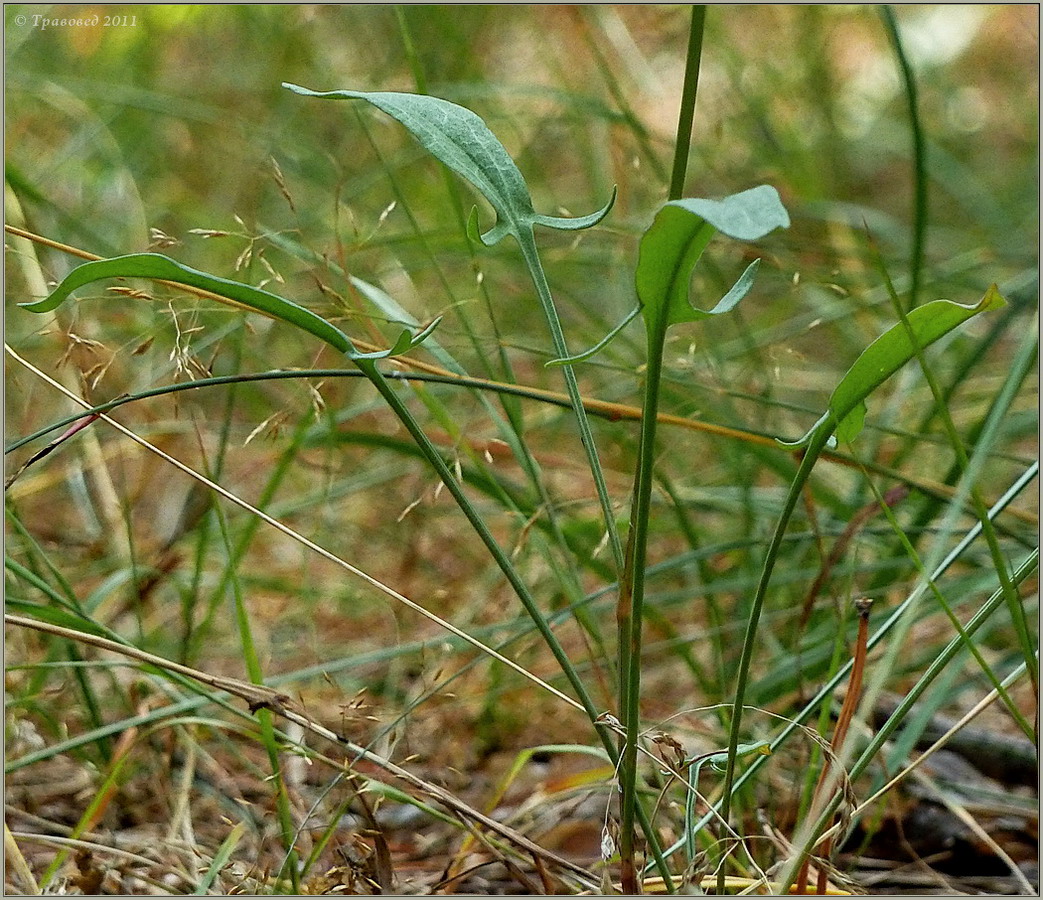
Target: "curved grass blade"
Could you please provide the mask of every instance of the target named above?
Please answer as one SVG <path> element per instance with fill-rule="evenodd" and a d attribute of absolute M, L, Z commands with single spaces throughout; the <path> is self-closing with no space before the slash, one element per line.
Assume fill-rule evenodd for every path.
<path fill-rule="evenodd" d="M 994 283 L 976 304 L 964 305 L 946 300 L 934 301 L 908 312 L 907 323 L 898 322 L 871 343 L 859 356 L 832 393 L 827 411 L 806 435 L 792 443 L 781 442 L 787 446 L 798 447 L 810 445 L 813 436 L 825 429 L 836 434 L 836 440 L 850 442 L 861 432 L 866 412 L 865 398 L 918 353 L 917 349 L 925 348 L 979 313 L 1005 306 L 1006 302 Z M 915 345 L 910 332 L 915 336 Z"/>
<path fill-rule="evenodd" d="M 307 308 L 267 291 L 191 268 L 161 254 L 139 253 L 84 263 L 75 269 L 45 299 L 19 305 L 30 312 L 43 313 L 56 309 L 78 288 L 103 278 L 142 277 L 174 282 L 214 293 L 297 327 L 321 339 L 352 359 L 378 359 L 405 353 L 423 341 L 437 325 L 438 319 L 416 335 L 405 330 L 390 349 L 366 353 L 359 352 L 346 334 Z"/>
<path fill-rule="evenodd" d="M 328 99 L 358 99 L 366 101 L 392 117 L 409 130 L 423 147 L 444 164 L 477 188 L 494 209 L 497 219 L 494 227 L 478 238 L 489 247 L 509 233 L 518 238 L 537 224 L 565 230 L 575 230 L 594 226 L 606 216 L 615 201 L 615 190 L 607 206 L 589 216 L 570 218 L 540 215 L 535 212 L 527 185 L 511 156 L 481 118 L 469 109 L 434 96 L 397 92 L 368 92 L 349 90 L 315 91 L 289 83 L 282 83 L 284 87 L 300 95 Z M 468 231 L 472 234 L 477 231 L 477 211 L 471 213 Z"/>

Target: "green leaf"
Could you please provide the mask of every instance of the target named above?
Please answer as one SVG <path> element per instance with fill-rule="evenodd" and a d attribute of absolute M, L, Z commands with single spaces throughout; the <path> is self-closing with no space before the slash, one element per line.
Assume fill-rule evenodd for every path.
<path fill-rule="evenodd" d="M 733 286 L 714 308 L 714 312 L 721 313 L 729 311 L 737 305 L 748 293 L 753 285 L 761 260 L 757 258 L 745 270 Z"/>
<path fill-rule="evenodd" d="M 236 823 L 220 846 L 203 876 L 192 893 L 196 896 L 206 896 L 221 870 L 228 862 L 246 832 L 246 824 L 241 821 Z"/>
<path fill-rule="evenodd" d="M 424 148 L 444 164 L 477 188 L 497 213 L 497 223 L 479 239 L 490 247 L 509 233 L 518 238 L 537 224 L 564 230 L 573 230 L 591 227 L 602 220 L 614 203 L 616 190 L 605 207 L 589 216 L 570 218 L 539 215 L 534 211 L 530 194 L 525 181 L 510 155 L 480 117 L 470 110 L 440 98 L 407 93 L 342 90 L 319 92 L 284 82 L 282 86 L 300 95 L 330 99 L 361 99 L 375 106 L 398 121 L 409 130 Z M 475 211 L 471 216 L 469 231 L 477 232 L 477 219 Z"/>
<path fill-rule="evenodd" d="M 112 637 L 112 633 L 92 621 L 76 614 L 57 607 L 38 604 L 8 597 L 5 601 L 5 609 L 12 614 L 18 614 L 60 627 L 100 637 Z"/>
<path fill-rule="evenodd" d="M 720 314 L 729 311 L 743 299 L 752 287 L 761 260 L 756 259 L 746 269 L 735 284 L 710 313 L 704 313 L 704 315 Z M 629 312 L 622 321 L 609 332 L 598 344 L 580 353 L 548 361 L 545 366 L 550 367 L 574 364 L 591 358 L 603 349 L 642 311 L 642 307 L 638 306 Z"/>
<path fill-rule="evenodd" d="M 694 308 L 689 301 L 689 285 L 694 268 L 716 231 L 736 239 L 748 241 L 759 239 L 776 228 L 789 226 L 789 218 L 774 187 L 762 185 L 717 201 L 693 198 L 671 201 L 663 206 L 641 240 L 636 276 L 637 293 L 643 306 L 647 327 L 652 332 L 683 322 L 696 321 L 729 311 L 749 291 L 755 269 L 748 268 L 732 290 L 710 311 Z"/>
<path fill-rule="evenodd" d="M 425 339 L 437 324 L 437 319 L 416 336 L 404 331 L 389 350 L 364 353 L 358 351 L 344 332 L 308 309 L 267 291 L 190 268 L 160 254 L 140 253 L 89 262 L 76 268 L 43 300 L 19 305 L 30 311 L 40 313 L 52 311 L 62 304 L 74 290 L 103 278 L 140 277 L 163 280 L 206 290 L 293 325 L 319 338 L 353 359 L 378 359 L 407 352 Z"/>
<path fill-rule="evenodd" d="M 827 411 L 806 435 L 798 441 L 785 444 L 794 447 L 804 446 L 824 428 L 834 433 L 839 441 L 850 442 L 861 432 L 866 412 L 865 398 L 916 355 L 917 347 L 924 349 L 980 312 L 1005 307 L 1006 303 L 994 283 L 977 304 L 963 305 L 947 300 L 937 300 L 913 309 L 906 317 L 907 323 L 899 322 L 873 341 L 859 356 L 832 393 Z"/>
<path fill-rule="evenodd" d="M 573 364 L 591 358 L 606 346 L 632 321 L 641 313 L 641 307 L 634 307 L 624 318 L 620 323 L 616 326 L 595 346 L 577 354 L 551 360 L 545 363 L 546 368 Z"/>

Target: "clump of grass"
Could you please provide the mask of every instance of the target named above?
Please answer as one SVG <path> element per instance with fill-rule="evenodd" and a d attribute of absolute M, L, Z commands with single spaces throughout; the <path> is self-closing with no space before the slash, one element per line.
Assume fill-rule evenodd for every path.
<path fill-rule="evenodd" d="M 401 11 L 393 18 L 418 95 L 339 92 L 384 108 L 490 200 L 499 220 L 483 238 L 449 179 L 446 205 L 402 167 L 417 157 L 358 118 L 327 126 L 339 142 L 364 133 L 376 168 L 346 166 L 338 175 L 331 251 L 310 250 L 317 206 L 294 195 L 320 167 L 304 142 L 276 167 L 271 189 L 298 227 L 202 228 L 219 264 L 196 270 L 159 253 L 118 255 L 135 244 L 118 239 L 50 290 L 31 244 L 15 244 L 21 277 L 43 297 L 89 385 L 134 384 L 129 396 L 39 418 L 23 412 L 22 445 L 68 428 L 9 483 L 11 625 L 47 635 L 28 651 L 17 702 L 46 732 L 43 750 L 19 750 L 9 771 L 28 772 L 69 755 L 106 773 L 70 827 L 81 841 L 120 793 L 134 790 L 134 754 L 167 728 L 184 760 L 174 820 L 184 825 L 192 775 L 219 746 L 223 765 L 254 773 L 272 828 L 226 794 L 232 828 L 198 849 L 203 871 L 168 863 L 185 889 L 212 890 L 243 855 L 271 842 L 263 870 L 235 871 L 263 891 L 308 887 L 341 841 L 337 822 L 350 809 L 372 836 L 366 852 L 351 857 L 351 885 L 387 889 L 396 876 L 378 807 L 403 802 L 446 824 L 470 823 L 526 891 L 536 886 L 514 860 L 534 852 L 573 890 L 612 882 L 536 846 L 415 772 L 407 753 L 420 734 L 446 759 L 445 722 L 481 723 L 486 754 L 507 740 L 566 739 L 588 752 L 585 719 L 621 788 L 619 815 L 605 793 L 604 862 L 620 861 L 623 890 L 681 887 L 687 878 L 722 891 L 749 885 L 775 860 L 750 841 L 748 807 L 777 768 L 802 766 L 797 734 L 828 741 L 830 698 L 860 658 L 869 668 L 867 707 L 885 683 L 913 686 L 907 702 L 860 755 L 837 738 L 819 766 L 849 766 L 830 796 L 809 764 L 791 830 L 796 845 L 782 881 L 805 879 L 807 855 L 842 845 L 856 777 L 875 788 L 872 767 L 917 698 L 937 709 L 953 701 L 956 672 L 970 672 L 1031 733 L 1011 679 L 1035 672 L 1025 588 L 1038 563 L 1017 502 L 1034 476 L 1017 398 L 1035 357 L 1032 334 L 1012 342 L 1024 286 L 1006 277 L 1007 309 L 992 289 L 976 307 L 916 298 L 960 285 L 950 296 L 982 295 L 984 267 L 934 263 L 923 181 L 932 172 L 912 90 L 917 198 L 909 279 L 889 280 L 904 237 L 889 222 L 877 249 L 834 212 L 824 214 L 830 237 L 808 243 L 846 266 L 831 289 L 809 280 L 808 248 L 766 239 L 768 289 L 780 312 L 768 320 L 738 304 L 757 267 L 722 244 L 699 267 L 697 296 L 725 296 L 711 316 L 687 303 L 692 268 L 714 232 L 756 241 L 789 218 L 766 189 L 718 201 L 661 202 L 666 179 L 626 173 L 618 205 L 587 217 L 537 215 L 519 168 L 479 118 L 428 96 L 420 34 L 439 14 Z M 101 442 L 74 462 L 115 409 L 168 416 L 164 392 L 177 399 L 179 414 L 148 441 L 198 448 L 203 491 L 184 495 L 174 526 L 152 535 Z M 55 308 L 72 289 L 112 276 L 170 280 L 169 313 L 111 351 L 103 322 Z M 613 72 L 613 10 L 574 15 L 621 114 L 568 99 L 652 160 L 659 150 Z M 323 340 L 352 364 L 256 375 L 295 346 L 255 317 L 214 312 L 213 298 L 263 312 Z M 38 502 L 54 473 L 66 476 L 82 557 L 54 543 Z M 774 376 L 780 346 L 820 352 L 827 332 L 839 370 L 816 378 Z M 336 681 L 332 698 L 375 695 L 334 715 L 281 686 L 314 683 L 319 672 Z M 80 695 L 72 718 L 59 726 L 43 690 L 53 672 L 69 672 Z M 397 202 L 360 229 L 343 199 L 390 184 Z M 844 598 L 858 591 L 895 607 L 857 638 Z M 36 337 L 10 355 L 31 386 L 48 384 Z M 903 393 L 914 389 L 944 428 L 936 435 L 909 427 Z M 692 114 L 703 19 L 693 16 L 682 125 Z M 954 637 L 909 660 L 908 636 L 936 626 L 936 606 Z M 638 309 L 613 330 L 604 295 L 627 296 L 635 266 Z M 825 406 L 827 412 L 796 451 L 773 440 Z M 24 860 L 37 889 L 52 886 L 63 860 Z M 211 421 L 180 425 L 218 387 L 228 390 Z M 674 718 L 708 699 L 724 704 L 686 718 L 706 730 L 706 747 Z M 335 771 L 316 800 L 300 757 Z M 319 649 L 313 666 L 285 665 L 308 632 Z M 535 242 L 534 224 L 575 230 L 573 243 Z M 539 127 L 516 155 L 523 167 L 546 155 Z M 989 367 L 989 347 L 1017 347 L 1000 378 Z M 377 650 L 351 633 L 357 621 L 391 637 Z M 708 49 L 726 60 L 731 49 L 711 14 Z M 799 216 L 789 234 L 809 241 L 808 209 L 790 186 Z M 380 771 L 338 766 L 312 738 Z M 672 191 L 685 182 L 686 140 L 677 138 Z M 223 641 L 234 647 L 227 674 L 207 670 Z M 892 17 L 889 30 L 908 85 L 914 76 Z M 318 286 L 281 281 L 288 265 L 301 265 Z M 193 372 L 209 377 L 150 391 L 146 386 Z M 550 705 L 543 722 L 510 713 L 522 706 Z M 248 513 L 241 520 L 208 502 L 212 492 Z M 138 671 L 92 656 L 100 650 L 137 660 Z M 393 598 L 400 612 L 377 611 L 365 591 Z M 304 548 L 299 555 L 266 537 L 262 524 Z M 595 139 L 583 148 L 596 171 L 607 152 Z M 321 295 L 323 315 L 284 298 Z M 694 155 L 705 165 L 709 142 L 697 126 Z M 793 812 L 783 798 L 768 811 L 782 824 Z M 628 325 L 640 314 L 646 326 L 645 350 Z M 510 134 L 511 103 L 503 106 L 495 130 Z M 466 538 L 446 499 L 462 512 L 476 537 Z M 728 169 L 724 148 L 701 181 Z M 961 596 L 989 597 L 969 617 Z M 781 273 L 798 258 L 803 287 Z M 873 393 L 873 415 L 863 433 L 864 401 Z M 512 233 L 519 255 L 493 243 Z M 722 273 L 747 269 L 733 289 Z M 960 358 L 938 378 L 938 359 Z M 141 707 L 141 691 L 166 705 Z M 639 860 L 639 828 L 651 860 Z M 596 343 L 597 356 L 569 349 Z"/>

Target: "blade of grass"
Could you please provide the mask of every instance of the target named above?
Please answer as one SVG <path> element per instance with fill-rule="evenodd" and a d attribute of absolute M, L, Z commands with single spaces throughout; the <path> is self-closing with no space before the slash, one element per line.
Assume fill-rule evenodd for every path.
<path fill-rule="evenodd" d="M 191 894 L 197 896 L 206 896 L 217 878 L 222 868 L 226 865 L 241 841 L 245 833 L 246 827 L 243 822 L 238 822 L 233 827 L 216 852 L 205 872 Z"/>
<path fill-rule="evenodd" d="M 891 5 L 886 4 L 879 7 L 879 11 L 901 72 L 903 86 L 909 111 L 909 122 L 912 139 L 914 195 L 913 222 L 913 237 L 910 257 L 909 308 L 916 308 L 919 296 L 923 267 L 925 240 L 928 223 L 928 185 L 926 149 L 919 109 L 918 92 L 915 76 L 904 49 L 894 9 Z"/>

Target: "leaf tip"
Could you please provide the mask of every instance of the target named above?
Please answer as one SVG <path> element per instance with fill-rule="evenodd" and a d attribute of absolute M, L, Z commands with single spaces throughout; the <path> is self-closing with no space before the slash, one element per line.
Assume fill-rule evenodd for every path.
<path fill-rule="evenodd" d="M 978 304 L 982 311 L 1001 308 L 1008 305 L 1007 301 L 1000 292 L 997 283 L 992 283 Z"/>
<path fill-rule="evenodd" d="M 473 243 L 478 244 L 484 243 L 481 236 L 479 224 L 479 215 L 477 206 L 473 206 L 466 222 L 466 232 L 467 236 Z"/>
<path fill-rule="evenodd" d="M 612 209 L 617 198 L 617 186 L 613 185 L 611 196 L 607 204 L 595 212 L 586 216 L 574 217 L 535 215 L 531 218 L 534 223 L 560 230 L 580 230 L 592 227 L 600 223 Z"/>

